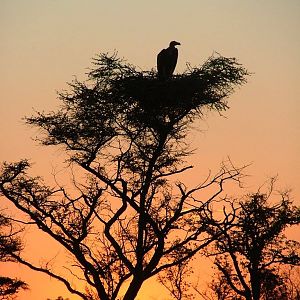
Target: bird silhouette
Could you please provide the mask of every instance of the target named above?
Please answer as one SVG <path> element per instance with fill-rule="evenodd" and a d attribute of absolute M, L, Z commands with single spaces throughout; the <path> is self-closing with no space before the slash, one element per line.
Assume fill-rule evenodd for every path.
<path fill-rule="evenodd" d="M 174 46 L 178 45 L 182 45 L 180 43 L 175 41 L 171 41 L 168 48 L 161 50 L 160 52 L 157 56 L 157 64 L 158 78 L 162 80 L 166 80 L 170 78 L 172 75 L 175 69 L 177 63 L 178 55 L 178 49 Z"/>

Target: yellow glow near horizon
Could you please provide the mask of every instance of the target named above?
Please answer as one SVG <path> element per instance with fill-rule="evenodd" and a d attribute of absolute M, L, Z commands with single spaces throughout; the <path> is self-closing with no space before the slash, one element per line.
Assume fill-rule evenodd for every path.
<path fill-rule="evenodd" d="M 51 180 L 51 169 L 60 165 L 64 155 L 55 148 L 43 149 L 30 139 L 36 132 L 25 126 L 21 118 L 32 114 L 33 110 L 55 110 L 59 105 L 55 91 L 66 88 L 66 84 L 76 75 L 81 79 L 91 63 L 91 58 L 97 53 L 117 50 L 120 56 L 143 69 L 150 69 L 155 67 L 157 53 L 173 39 L 181 42 L 177 72 L 183 72 L 186 62 L 196 65 L 203 63 L 215 50 L 225 56 L 235 57 L 253 74 L 246 85 L 237 91 L 229 100 L 230 109 L 225 113 L 226 119 L 211 112 L 206 119 L 196 122 L 195 129 L 191 134 L 192 146 L 198 149 L 190 160 L 196 167 L 185 176 L 188 185 L 197 184 L 197 177 L 206 173 L 208 169 L 217 170 L 219 163 L 228 156 L 238 165 L 253 163 L 248 169 L 250 177 L 245 181 L 247 190 L 254 190 L 270 176 L 279 175 L 279 187 L 293 189 L 294 202 L 300 206 L 299 176 L 300 172 L 300 84 L 300 40 L 299 36 L 300 20 L 300 2 L 296 0 L 241 1 L 237 0 L 200 1 L 192 0 L 184 2 L 177 0 L 155 1 L 126 1 L 34 0 L 20 1 L 2 0 L 0 4 L 0 33 L 2 42 L 0 48 L 0 98 L 0 137 L 1 141 L 0 160 L 13 161 L 23 158 L 28 158 L 35 163 L 33 172 Z M 31 291 L 20 293 L 20 300 L 43 300 L 61 295 L 74 300 L 79 298 L 68 294 L 62 285 L 22 267 L 11 264 L 0 269 L 7 274 L 16 275 L 29 283 Z M 169 297 L 151 281 L 142 291 L 143 300 L 164 300 Z M 27 239 L 36 259 L 40 248 L 40 236 L 35 234 Z M 300 241 L 300 231 L 294 231 L 292 235 Z M 53 245 L 45 239 L 42 244 Z M 157 293 L 153 295 L 153 285 Z"/>

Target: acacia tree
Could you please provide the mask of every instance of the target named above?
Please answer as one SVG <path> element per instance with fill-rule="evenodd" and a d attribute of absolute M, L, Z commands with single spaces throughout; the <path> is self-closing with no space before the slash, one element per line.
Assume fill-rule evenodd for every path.
<path fill-rule="evenodd" d="M 17 236 L 20 230 L 14 230 L 11 223 L 11 220 L 0 211 L 0 262 L 11 262 L 15 261 L 14 256 L 19 253 L 22 249 L 22 245 L 20 240 Z M 4 276 L 0 276 L 0 299 L 6 300 L 13 299 L 16 294 L 22 289 L 26 289 L 28 288 L 26 283 L 16 278 L 12 278 Z"/>
<path fill-rule="evenodd" d="M 86 300 L 97 297 L 102 300 L 117 299 L 124 293 L 124 300 L 134 299 L 145 280 L 177 266 L 183 266 L 196 254 L 217 237 L 205 233 L 206 225 L 205 210 L 222 192 L 226 181 L 234 180 L 238 181 L 241 175 L 240 169 L 224 164 L 216 175 L 210 177 L 194 188 L 189 189 L 181 182 L 174 181 L 174 176 L 193 167 L 185 164 L 184 160 L 191 152 L 186 142 L 186 137 L 190 124 L 209 109 L 220 111 L 227 109 L 226 99 L 236 87 L 244 83 L 248 73 L 235 59 L 219 56 L 211 57 L 200 67 L 188 67 L 187 71 L 166 81 L 160 81 L 154 71 L 139 71 L 133 66 L 113 55 L 101 54 L 94 61 L 94 66 L 88 75 L 90 79 L 83 83 L 76 80 L 69 85 L 71 91 L 60 93 L 61 107 L 57 112 L 39 113 L 27 119 L 27 123 L 39 127 L 43 133 L 38 140 L 44 145 L 62 145 L 68 156 L 67 164 L 77 165 L 86 179 L 83 183 L 74 175 L 75 195 L 61 186 L 49 187 L 39 178 L 30 177 L 27 171 L 30 165 L 27 160 L 3 164 L 0 180 L 0 191 L 40 229 L 64 247 L 74 260 L 76 276 L 86 280 L 89 292 L 78 291 L 69 281 L 54 270 L 33 264 L 16 254 L 15 259 L 35 270 L 46 273 L 64 283 L 68 290 Z M 206 197 L 200 195 L 205 190 Z"/>
<path fill-rule="evenodd" d="M 269 199 L 272 194 L 273 184 L 272 180 L 270 191 L 266 194 L 259 192 L 248 195 L 246 199 L 239 202 L 239 207 L 235 207 L 235 220 L 231 223 L 230 228 L 223 228 L 223 235 L 219 235 L 209 255 L 215 257 L 214 263 L 219 273 L 219 279 L 216 286 L 222 289 L 230 290 L 236 295 L 237 299 L 256 300 L 262 300 L 297 299 L 290 295 L 298 295 L 288 281 L 289 277 L 282 272 L 284 266 L 300 266 L 300 243 L 289 239 L 285 236 L 284 232 L 287 227 L 300 224 L 300 208 L 293 206 L 288 193 L 282 193 L 280 202 L 276 204 L 271 204 Z M 221 230 L 222 225 L 212 223 L 209 230 L 214 237 L 215 233 Z"/>

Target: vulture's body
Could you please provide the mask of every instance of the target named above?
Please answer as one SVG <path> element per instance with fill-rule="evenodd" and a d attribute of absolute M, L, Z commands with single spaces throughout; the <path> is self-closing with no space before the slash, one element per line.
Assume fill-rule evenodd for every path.
<path fill-rule="evenodd" d="M 157 64 L 158 78 L 164 80 L 169 79 L 172 75 L 175 69 L 177 63 L 178 55 L 178 50 L 175 46 L 181 44 L 175 41 L 172 41 L 167 49 L 163 49 L 157 56 Z"/>

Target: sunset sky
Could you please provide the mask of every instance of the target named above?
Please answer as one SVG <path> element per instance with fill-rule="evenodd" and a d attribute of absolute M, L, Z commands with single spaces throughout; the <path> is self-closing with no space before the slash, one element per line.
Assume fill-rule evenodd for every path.
<path fill-rule="evenodd" d="M 129 62 L 144 70 L 155 68 L 157 54 L 162 48 L 166 48 L 171 40 L 180 41 L 177 72 L 185 71 L 186 63 L 200 65 L 215 52 L 228 57 L 235 57 L 252 73 L 247 84 L 238 89 L 229 99 L 230 109 L 221 116 L 212 112 L 195 124 L 191 137 L 193 147 L 197 149 L 191 160 L 196 168 L 186 177 L 190 185 L 197 184 L 197 178 L 206 174 L 209 169 L 217 171 L 220 162 L 229 156 L 236 166 L 251 164 L 245 172 L 250 176 L 245 179 L 245 192 L 255 190 L 271 176 L 278 175 L 278 189 L 291 188 L 294 201 L 300 206 L 300 117 L 300 0 L 294 0 L 214 0 L 183 0 L 144 1 L 130 0 L 126 1 L 76 0 L 1 0 L 0 5 L 0 132 L 0 161 L 16 161 L 22 158 L 29 158 L 34 164 L 33 172 L 50 180 L 53 168 L 62 168 L 63 153 L 58 148 L 45 149 L 32 140 L 38 131 L 25 125 L 22 117 L 31 115 L 34 110 L 45 111 L 55 110 L 59 104 L 55 92 L 61 90 L 76 76 L 83 80 L 92 59 L 97 53 L 116 51 Z M 1 273 L 20 277 L 30 284 L 30 291 L 20 294 L 19 300 L 44 300 L 62 295 L 73 300 L 79 300 L 64 291 L 62 285 L 20 266 L 1 266 Z M 42 246 L 48 250 L 57 247 L 33 229 L 26 233 L 27 256 L 38 262 L 43 260 Z M 140 294 L 143 300 L 167 300 L 167 295 L 149 285 Z M 299 228 L 290 234 L 300 240 Z M 6 201 L 0 207 L 9 207 Z"/>

